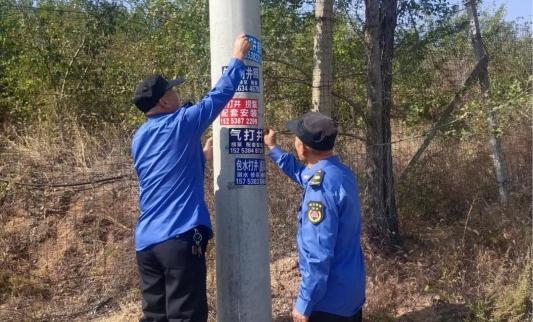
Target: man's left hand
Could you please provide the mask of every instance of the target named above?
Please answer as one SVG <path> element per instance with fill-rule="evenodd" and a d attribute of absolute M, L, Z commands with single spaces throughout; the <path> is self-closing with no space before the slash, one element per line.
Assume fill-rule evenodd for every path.
<path fill-rule="evenodd" d="M 303 315 L 296 310 L 296 308 L 293 308 L 292 314 L 293 322 L 307 322 L 309 321 L 309 317 Z"/>

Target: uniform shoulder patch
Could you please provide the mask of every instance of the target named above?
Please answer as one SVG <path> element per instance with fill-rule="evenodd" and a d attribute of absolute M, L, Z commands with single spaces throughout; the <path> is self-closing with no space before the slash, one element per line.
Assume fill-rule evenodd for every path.
<path fill-rule="evenodd" d="M 319 170 L 315 172 L 313 176 L 310 180 L 310 186 L 314 187 L 318 187 L 321 186 L 325 173 L 323 170 Z"/>
<path fill-rule="evenodd" d="M 316 225 L 320 223 L 324 218 L 324 208 L 322 203 L 317 201 L 310 201 L 308 204 L 307 216 L 309 221 L 314 224 Z"/>

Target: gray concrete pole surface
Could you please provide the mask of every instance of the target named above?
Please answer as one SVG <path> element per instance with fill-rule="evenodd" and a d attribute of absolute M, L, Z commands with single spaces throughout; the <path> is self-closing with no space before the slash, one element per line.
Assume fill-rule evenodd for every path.
<path fill-rule="evenodd" d="M 231 57 L 235 38 L 242 33 L 250 35 L 252 47 L 245 61 L 246 69 L 236 94 L 213 125 L 216 244 L 217 313 L 217 322 L 272 322 L 272 311 L 270 283 L 267 206 L 266 197 L 266 169 L 263 144 L 264 110 L 262 94 L 262 79 L 260 31 L 260 0 L 209 0 L 211 71 L 213 85 L 219 78 L 224 68 Z"/>

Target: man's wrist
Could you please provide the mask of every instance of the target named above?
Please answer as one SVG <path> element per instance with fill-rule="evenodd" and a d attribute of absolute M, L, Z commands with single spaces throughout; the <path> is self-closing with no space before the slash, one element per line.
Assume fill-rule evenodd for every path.
<path fill-rule="evenodd" d="M 298 313 L 299 312 L 302 315 L 306 316 L 310 316 L 312 309 L 311 311 L 311 306 L 309 302 L 309 301 L 304 300 L 299 296 L 298 296 L 295 304 L 294 307 Z"/>

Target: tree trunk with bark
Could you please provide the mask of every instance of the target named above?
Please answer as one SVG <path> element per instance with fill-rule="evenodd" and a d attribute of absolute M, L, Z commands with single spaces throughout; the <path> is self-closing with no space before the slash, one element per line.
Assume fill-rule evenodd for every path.
<path fill-rule="evenodd" d="M 314 64 L 312 84 L 312 97 L 313 111 L 318 111 L 328 116 L 332 116 L 333 106 L 332 88 L 333 82 L 332 57 L 333 29 L 333 0 L 317 0 L 315 3 L 315 14 L 316 24 L 314 40 Z"/>
<path fill-rule="evenodd" d="M 367 80 L 366 133 L 367 156 L 366 177 L 366 195 L 368 208 L 365 215 L 370 219 L 371 234 L 386 245 L 396 245 L 400 242 L 394 186 L 391 140 L 390 113 L 393 105 L 392 94 L 392 62 L 394 55 L 394 36 L 397 20 L 397 0 L 365 0 L 365 10 L 366 22 L 365 39 L 367 55 Z"/>

